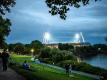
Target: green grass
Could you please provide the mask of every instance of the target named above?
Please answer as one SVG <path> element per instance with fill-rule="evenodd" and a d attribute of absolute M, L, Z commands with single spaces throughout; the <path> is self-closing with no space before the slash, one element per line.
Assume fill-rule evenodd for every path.
<path fill-rule="evenodd" d="M 23 76 L 28 80 L 94 80 L 96 79 L 89 78 L 89 77 L 76 74 L 72 74 L 72 76 L 70 77 L 67 76 L 64 71 L 63 71 L 50 67 L 40 64 L 35 64 L 32 62 L 31 62 L 30 58 L 31 60 L 31 56 L 27 56 L 15 55 L 11 55 L 11 60 L 17 63 L 18 64 L 20 64 L 17 66 L 12 66 L 13 69 L 17 72 Z M 27 60 L 27 61 L 31 66 L 31 68 L 33 71 L 24 70 L 21 66 L 18 66 L 21 65 L 25 60 Z"/>

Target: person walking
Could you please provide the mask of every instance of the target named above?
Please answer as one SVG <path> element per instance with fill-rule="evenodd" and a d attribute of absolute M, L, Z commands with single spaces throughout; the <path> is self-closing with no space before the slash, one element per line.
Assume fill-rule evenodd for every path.
<path fill-rule="evenodd" d="M 72 67 L 70 63 L 69 65 L 69 73 L 70 75 L 72 71 Z"/>
<path fill-rule="evenodd" d="M 1 55 L 2 61 L 3 71 L 6 71 L 7 69 L 7 65 L 9 56 L 8 52 L 4 49 L 4 50 Z"/>
<path fill-rule="evenodd" d="M 66 73 L 68 76 L 69 74 L 69 64 L 67 64 L 65 65 Z"/>

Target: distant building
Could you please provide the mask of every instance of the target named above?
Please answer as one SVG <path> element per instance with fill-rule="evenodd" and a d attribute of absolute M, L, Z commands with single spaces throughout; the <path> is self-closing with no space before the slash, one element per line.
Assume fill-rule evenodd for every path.
<path fill-rule="evenodd" d="M 52 48 L 58 48 L 58 43 L 54 43 L 50 44 L 46 44 L 47 47 Z"/>
<path fill-rule="evenodd" d="M 75 47 L 81 47 L 86 46 L 90 46 L 91 44 L 87 42 L 88 43 L 61 43 L 64 44 L 73 45 Z M 46 44 L 47 47 L 54 48 L 58 48 L 58 44 L 60 43 L 53 43 L 51 44 Z"/>

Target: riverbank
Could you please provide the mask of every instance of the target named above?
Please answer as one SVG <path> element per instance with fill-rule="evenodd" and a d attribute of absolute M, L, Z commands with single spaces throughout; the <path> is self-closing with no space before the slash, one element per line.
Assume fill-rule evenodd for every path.
<path fill-rule="evenodd" d="M 98 54 L 98 55 L 86 58 L 83 59 L 85 62 L 91 65 L 98 67 L 103 68 L 107 70 L 107 54 Z"/>
<path fill-rule="evenodd" d="M 40 64 L 36 64 L 32 63 L 30 59 L 32 58 L 28 56 L 14 56 L 12 57 L 13 61 L 14 61 L 18 64 L 20 65 L 16 66 L 11 66 L 12 68 L 25 77 L 29 80 L 35 80 L 33 79 L 40 80 L 69 80 L 67 79 L 72 80 L 96 80 L 96 79 L 83 75 L 75 73 L 72 74 L 72 76 L 68 77 L 68 75 L 66 75 L 65 71 L 64 71 L 57 69 L 47 66 Z M 27 60 L 30 65 L 31 65 L 31 70 L 32 68 L 33 72 L 31 71 L 25 70 L 22 68 L 21 68 L 20 64 L 22 64 L 24 60 Z"/>

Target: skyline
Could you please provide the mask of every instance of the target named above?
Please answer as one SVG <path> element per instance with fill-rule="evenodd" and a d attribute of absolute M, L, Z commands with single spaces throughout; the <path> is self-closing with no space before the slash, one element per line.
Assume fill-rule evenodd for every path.
<path fill-rule="evenodd" d="M 66 39 L 62 38 L 63 34 L 66 38 L 69 35 L 74 35 L 74 33 L 82 32 L 84 37 L 85 37 L 86 42 L 95 43 L 105 43 L 104 38 L 105 37 L 107 36 L 107 10 L 106 12 L 107 6 L 107 1 L 103 0 L 102 1 L 92 2 L 88 5 L 83 7 L 78 8 L 71 8 L 69 12 L 67 14 L 67 18 L 66 20 L 62 20 L 58 17 L 60 16 L 51 16 L 48 11 L 49 9 L 45 3 L 45 0 L 31 0 L 26 2 L 26 0 L 20 1 L 22 0 L 16 0 L 16 4 L 14 8 L 11 9 L 11 13 L 10 13 L 7 15 L 9 19 L 10 19 L 12 23 L 11 32 L 6 41 L 9 43 L 17 43 L 15 42 L 29 43 L 33 40 L 38 40 L 42 41 L 43 39 L 43 34 L 46 32 L 50 32 L 56 41 L 62 42 L 61 41 L 61 40 L 63 41 L 72 40 L 70 39 Z M 31 4 L 33 5 L 30 5 Z"/>

